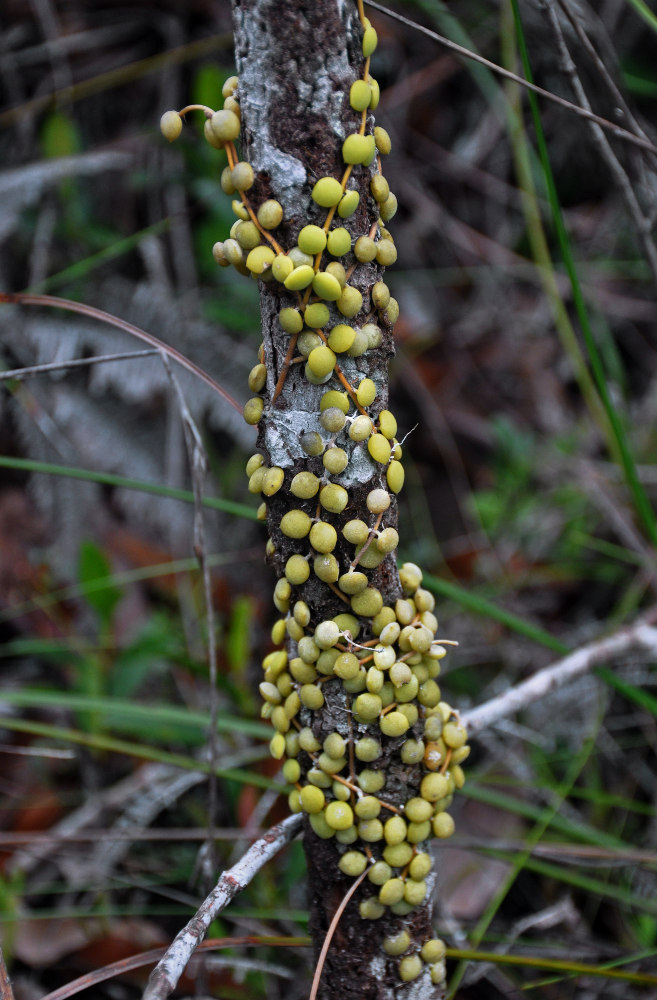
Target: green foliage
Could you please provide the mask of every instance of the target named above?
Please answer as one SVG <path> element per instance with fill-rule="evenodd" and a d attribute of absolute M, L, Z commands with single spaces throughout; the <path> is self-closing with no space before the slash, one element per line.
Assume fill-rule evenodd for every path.
<path fill-rule="evenodd" d="M 402 190 L 424 200 L 406 202 L 405 246 L 422 248 L 417 261 L 394 279 L 401 302 L 414 288 L 429 304 L 405 330 L 398 368 L 400 383 L 412 363 L 444 412 L 435 440 L 453 430 L 465 474 L 453 502 L 442 469 L 457 477 L 458 463 L 427 442 L 433 411 L 417 402 L 421 430 L 404 444 L 408 494 L 401 503 L 420 527 L 409 558 L 433 565 L 423 582 L 439 596 L 441 630 L 461 642 L 446 686 L 477 702 L 593 637 L 623 624 L 649 601 L 655 524 L 646 467 L 654 458 L 654 420 L 637 421 L 637 344 L 650 333 L 631 313 L 654 293 L 630 227 L 611 214 L 597 228 L 591 220 L 608 212 L 610 193 L 589 202 L 578 166 L 582 128 L 552 117 L 542 102 L 523 126 L 527 163 L 545 236 L 543 258 L 530 222 L 517 223 L 515 199 L 528 193 L 519 178 L 506 225 L 478 210 L 479 183 L 490 207 L 500 184 L 516 184 L 501 131 L 487 160 L 476 157 L 488 117 L 520 148 L 510 124 L 523 102 L 505 112 L 503 86 L 483 67 L 474 69 L 474 85 L 456 67 L 434 92 L 430 71 L 440 51 L 411 36 L 424 77 L 403 118 L 415 140 L 405 153 Z M 188 772 L 211 769 L 201 753 L 208 739 L 207 666 L 198 648 L 192 654 L 184 632 L 204 616 L 196 562 L 192 557 L 113 572 L 110 551 L 90 537 L 81 548 L 76 577 L 66 579 L 50 565 L 45 550 L 28 552 L 33 570 L 43 561 L 43 574 L 0 607 L 7 640 L 0 649 L 4 742 L 35 756 L 3 755 L 3 770 L 27 775 L 26 793 L 55 793 L 60 816 L 89 794 L 88 774 L 104 789 L 149 761 Z M 657 710 L 649 668 L 638 679 L 618 663 L 596 669 L 604 730 L 574 776 L 580 730 L 558 729 L 563 705 L 494 736 L 501 756 L 479 746 L 476 773 L 462 791 L 471 804 L 518 821 L 514 843 L 491 848 L 476 831 L 469 837 L 475 865 L 494 855 L 516 875 L 519 894 L 491 903 L 489 928 L 474 935 L 497 947 L 517 917 L 518 899 L 548 903 L 570 892 L 591 952 L 612 957 L 589 967 L 554 958 L 538 976 L 545 950 L 569 956 L 572 943 L 562 929 L 518 938 L 519 955 L 488 954 L 515 988 L 574 996 L 582 977 L 655 960 L 657 913 L 650 886 L 655 864 L 636 860 L 656 812 L 639 778 L 653 760 L 650 736 Z M 203 288 L 198 314 L 258 342 L 257 283 L 238 281 L 215 265 L 209 247 L 226 236 L 235 218 L 218 188 L 223 156 L 199 141 L 203 117 L 188 114 L 177 152 L 166 152 L 166 176 L 159 182 L 150 167 L 101 185 L 82 177 L 58 183 L 47 197 L 55 210 L 54 236 L 42 288 L 62 288 L 91 302 L 109 273 L 132 279 L 140 244 L 170 250 L 165 185 L 181 185 L 189 195 L 194 266 Z M 506 297 L 516 268 L 521 292 L 509 303 L 533 321 L 546 270 L 555 278 L 554 314 L 567 313 L 593 392 L 572 378 L 576 355 L 565 346 L 541 359 L 560 383 L 569 434 L 552 434 L 503 391 L 488 408 L 454 388 L 471 365 L 491 384 L 498 372 L 488 342 L 473 329 L 490 318 L 454 321 L 455 300 L 467 311 Z M 220 826 L 236 827 L 273 782 L 264 764 L 270 729 L 258 719 L 250 667 L 267 641 L 256 572 L 248 595 L 233 595 L 219 613 Z M 117 879 L 87 887 L 98 915 L 166 917 L 168 930 L 193 913 L 196 843 L 136 843 Z M 303 922 L 304 859 L 297 843 L 211 929 L 218 935 L 231 933 L 232 919 Z M 3 954 L 11 959 L 13 928 L 27 915 L 85 918 L 93 906 L 68 885 L 18 873 L 0 882 Z M 441 32 L 498 59 L 498 11 L 478 2 L 458 11 L 434 0 L 404 5 L 406 14 L 419 8 Z M 73 99 L 38 120 L 31 159 L 71 156 L 90 149 L 92 110 Z M 15 485 L 28 473 L 81 479 L 192 503 L 192 493 L 107 473 L 19 458 L 10 420 L 2 426 L 11 456 L 0 459 Z M 253 520 L 255 504 L 222 499 L 239 495 L 244 455 L 214 428 L 206 441 L 217 497 L 206 497 L 206 508 Z M 629 0 L 647 28 L 633 50 L 621 55 L 624 84 L 650 114 L 657 89 L 650 43 L 656 17 L 641 0 Z M 227 62 L 203 62 L 189 72 L 192 100 L 214 106 L 229 71 Z M 580 458 L 594 465 L 618 514 L 640 543 L 618 534 L 578 473 Z M 39 234 L 43 204 L 28 207 L 10 252 L 24 275 Z M 100 142 L 138 145 L 156 127 L 114 111 L 106 93 L 112 130 Z M 205 788 L 162 816 L 162 826 L 202 826 L 207 819 Z M 527 67 L 549 57 L 517 19 L 515 28 Z M 157 585 L 167 573 L 187 581 L 188 607 Z M 405 43 L 402 32 L 380 58 L 386 80 Z M 121 602 L 139 594 L 133 627 L 121 623 Z M 32 818 L 20 795 L 3 828 Z M 248 972 L 249 996 L 266 997 L 268 981 Z M 224 551 L 209 554 L 214 579 L 227 574 Z M 400 438 L 416 420 L 402 394 Z M 193 901 L 185 906 L 161 898 L 173 885 Z M 24 383 L 26 408 L 41 399 L 37 384 Z M 97 628 L 83 634 L 76 619 L 80 606 Z M 3 683 L 23 666 L 35 683 Z M 71 760 L 48 759 L 52 748 L 80 754 Z M 505 337 L 491 309 L 491 340 Z M 449 952 L 452 960 L 485 958 L 464 950 Z M 453 149 L 455 173 L 436 147 Z M 260 945 L 259 956 L 280 961 L 280 953 Z M 512 260 L 479 235 L 508 245 Z M 229 863 L 231 847 L 218 844 L 220 862 Z M 613 312 L 597 289 L 618 298 Z M 483 440 L 467 434 L 485 420 Z M 517 377 L 509 362 L 502 387 Z M 444 312 L 429 298 L 440 288 Z M 102 185 L 111 209 L 95 200 Z M 448 246 L 453 231 L 468 241 Z"/>
<path fill-rule="evenodd" d="M 489 489 L 479 490 L 472 494 L 472 500 L 485 531 L 496 539 L 503 538 L 511 525 L 517 525 L 525 518 L 530 519 L 541 502 L 541 497 L 537 496 L 533 479 L 536 459 L 536 441 L 532 433 L 516 427 L 506 416 L 500 416 L 491 423 L 496 445 L 494 454 L 493 481 Z"/>
<path fill-rule="evenodd" d="M 539 109 L 535 94 L 529 91 L 528 98 L 536 131 L 538 151 L 547 188 L 550 207 L 559 242 L 559 246 L 570 282 L 576 311 L 582 331 L 591 372 L 610 427 L 609 447 L 613 457 L 617 455 L 636 509 L 648 537 L 653 545 L 657 544 L 657 520 L 637 473 L 636 464 L 627 429 L 627 418 L 617 410 L 608 385 L 602 358 L 594 337 L 569 236 L 565 224 L 553 173 Z M 519 47 L 525 75 L 528 81 L 534 82 L 517 0 L 511 0 Z"/>
<path fill-rule="evenodd" d="M 87 584 L 91 583 L 95 584 L 99 578 L 109 578 L 111 574 L 111 566 L 106 554 L 92 540 L 86 540 L 81 544 L 78 563 L 78 576 L 81 593 L 97 613 L 99 618 L 101 634 L 109 630 L 114 611 L 121 598 L 121 589 L 110 584 L 100 591 L 93 586 L 87 592 Z"/>
<path fill-rule="evenodd" d="M 113 661 L 109 682 L 109 694 L 119 699 L 126 698 L 138 694 L 148 681 L 168 672 L 171 663 L 186 659 L 178 624 L 172 622 L 169 616 L 163 611 L 154 611 L 141 627 L 131 642 L 118 651 Z M 174 739 L 172 736 L 159 739 Z"/>
<path fill-rule="evenodd" d="M 218 107 L 221 100 L 222 89 L 230 74 L 215 62 L 206 62 L 198 67 L 193 79 L 191 91 L 191 103 L 199 104 L 211 107 Z"/>
<path fill-rule="evenodd" d="M 44 119 L 41 131 L 41 137 L 42 155 L 47 158 L 52 158 L 72 156 L 81 151 L 82 147 L 82 142 L 79 130 L 75 122 L 70 115 L 62 112 L 53 112 Z"/>
<path fill-rule="evenodd" d="M 554 439 L 548 444 L 539 442 L 535 435 L 518 427 L 503 415 L 492 422 L 495 445 L 489 473 L 492 479 L 490 487 L 472 492 L 471 501 L 483 529 L 493 542 L 515 547 L 527 559 L 548 560 L 550 577 L 603 573 L 610 583 L 619 578 L 619 571 L 613 564 L 589 566 L 582 548 L 582 536 L 595 532 L 598 516 L 590 500 L 575 482 L 566 481 L 549 491 L 542 490 L 539 477 L 543 462 L 564 463 L 564 449 L 559 439 Z"/>
<path fill-rule="evenodd" d="M 15 871 L 7 876 L 0 874 L 0 921 L 6 921 L 6 926 L 2 928 L 1 949 L 5 962 L 11 963 L 13 955 L 13 945 L 21 910 L 23 896 L 25 889 L 25 879 L 22 871 Z"/>

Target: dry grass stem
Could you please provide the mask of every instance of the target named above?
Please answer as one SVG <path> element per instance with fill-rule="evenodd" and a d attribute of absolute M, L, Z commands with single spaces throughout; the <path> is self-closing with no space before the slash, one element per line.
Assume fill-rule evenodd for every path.
<path fill-rule="evenodd" d="M 590 118 L 591 127 L 593 138 L 602 158 L 607 165 L 623 196 L 655 282 L 657 282 L 657 251 L 651 233 L 650 221 L 638 201 L 633 184 L 620 162 L 598 122 Z M 545 0 L 545 6 L 560 58 L 562 68 L 568 77 L 581 106 L 590 112 L 591 106 L 582 83 L 575 63 L 571 56 L 558 18 L 553 0 Z"/>
<path fill-rule="evenodd" d="M 565 108 L 569 111 L 598 125 L 608 131 L 616 137 L 657 155 L 657 146 L 648 140 L 614 124 L 608 120 L 595 114 L 588 107 L 581 107 L 556 95 L 487 59 L 414 21 L 371 0 L 367 0 L 367 5 L 418 31 L 459 55 L 484 66 L 496 74 L 521 85 L 525 88 Z"/>
<path fill-rule="evenodd" d="M 88 367 L 107 362 L 128 360 L 132 361 L 158 354 L 158 350 L 153 348 L 141 351 L 131 352 L 125 352 L 108 355 L 101 355 L 89 358 L 72 359 L 67 361 L 47 363 L 9 370 L 0 372 L 0 381 L 15 380 L 21 380 L 36 375 L 75 368 Z"/>
<path fill-rule="evenodd" d="M 165 344 L 156 337 L 132 324 L 104 311 L 88 305 L 71 300 L 46 295 L 23 293 L 0 293 L 0 303 L 45 306 L 75 312 L 114 326 L 135 337 L 149 343 L 205 382 L 241 415 L 242 408 L 233 397 L 201 368 L 174 348 Z"/>
<path fill-rule="evenodd" d="M 208 463 L 201 436 L 187 405 L 179 383 L 172 371 L 165 353 L 161 352 L 161 357 L 177 399 L 184 430 L 185 441 L 190 468 L 194 498 L 194 509 L 193 548 L 202 574 L 206 620 L 208 664 L 209 668 L 209 698 L 210 720 L 208 742 L 210 767 L 208 813 L 208 836 L 203 848 L 203 869 L 209 881 L 213 878 L 216 867 L 214 839 L 217 816 L 217 768 L 218 764 L 217 725 L 218 711 L 216 630 L 212 594 L 212 586 L 205 537 L 203 495 L 205 478 L 207 473 Z"/>

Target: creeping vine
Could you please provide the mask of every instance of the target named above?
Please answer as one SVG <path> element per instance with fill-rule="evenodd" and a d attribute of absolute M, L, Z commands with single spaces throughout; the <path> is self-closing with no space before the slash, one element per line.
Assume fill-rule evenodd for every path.
<path fill-rule="evenodd" d="M 314 178 L 299 214 L 289 219 L 281 201 L 271 195 L 270 178 L 262 177 L 237 150 L 242 131 L 239 80 L 235 75 L 224 84 L 221 110 L 196 105 L 163 114 L 160 129 L 169 141 L 181 135 L 183 115 L 201 109 L 206 140 L 228 156 L 220 181 L 236 216 L 228 238 L 213 245 L 215 262 L 261 282 L 276 300 L 278 332 L 287 338 L 282 353 L 264 343 L 247 380 L 252 395 L 244 407 L 244 419 L 259 429 L 259 450 L 246 463 L 249 492 L 262 498 L 257 516 L 268 525 L 267 556 L 279 575 L 272 596 L 279 616 L 271 631 L 274 648 L 263 660 L 262 713 L 275 729 L 270 746 L 288 784 L 290 810 L 305 813 L 308 836 L 333 843 L 336 868 L 349 879 L 365 877 L 356 897 L 361 921 L 381 921 L 381 952 L 385 963 L 393 962 L 399 982 L 410 983 L 425 974 L 440 992 L 445 981 L 445 942 L 417 929 L 411 916 L 427 903 L 433 881 L 429 840 L 449 838 L 455 827 L 448 810 L 465 777 L 461 765 L 470 752 L 458 713 L 443 699 L 437 678 L 450 641 L 440 637 L 433 596 L 423 585 L 420 567 L 406 562 L 398 573 L 395 557 L 399 541 L 396 498 L 404 483 L 403 452 L 394 415 L 387 407 L 386 364 L 400 307 L 383 279 L 383 269 L 397 261 L 397 248 L 387 226 L 398 208 L 381 163 L 391 151 L 391 137 L 372 118 L 379 101 L 379 86 L 369 71 L 378 36 L 358 1 L 360 72 L 343 96 L 354 125 L 341 140 L 338 171 Z M 286 419 L 281 403 L 290 379 L 313 403 L 305 412 L 294 455 L 277 426 Z"/>

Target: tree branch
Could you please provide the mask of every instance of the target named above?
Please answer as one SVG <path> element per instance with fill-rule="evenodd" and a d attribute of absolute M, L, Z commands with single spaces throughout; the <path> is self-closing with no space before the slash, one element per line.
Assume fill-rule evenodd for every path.
<path fill-rule="evenodd" d="M 636 648 L 657 652 L 657 629 L 653 626 L 657 619 L 657 608 L 652 608 L 649 612 L 632 625 L 596 642 L 587 645 L 540 671 L 522 683 L 484 704 L 464 714 L 462 718 L 470 734 L 479 732 L 559 689 L 599 665 Z"/>
<path fill-rule="evenodd" d="M 203 940 L 211 923 L 236 895 L 244 889 L 261 869 L 278 851 L 295 837 L 301 828 L 301 817 L 293 814 L 269 830 L 260 840 L 256 841 L 239 862 L 221 875 L 215 887 L 189 922 L 178 934 L 172 944 L 151 974 L 142 1000 L 163 1000 L 171 994 L 194 952 Z"/>

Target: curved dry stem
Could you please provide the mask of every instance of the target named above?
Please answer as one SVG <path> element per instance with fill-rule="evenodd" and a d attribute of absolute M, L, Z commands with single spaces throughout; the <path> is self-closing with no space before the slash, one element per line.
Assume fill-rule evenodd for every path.
<path fill-rule="evenodd" d="M 41 1000 L 66 1000 L 99 983 L 123 974 L 152 964 L 160 959 L 168 949 L 162 946 L 135 954 L 83 975 L 44 996 Z M 286 937 L 250 935 L 237 937 L 214 938 L 201 942 L 196 951 L 201 952 L 239 947 L 307 947 L 311 943 L 309 937 Z"/>
<path fill-rule="evenodd" d="M 486 67 L 492 72 L 516 83 L 548 100 L 558 104 L 572 113 L 595 123 L 610 132 L 616 137 L 641 148 L 657 156 L 657 146 L 641 135 L 637 135 L 592 112 L 569 101 L 543 88 L 508 70 L 430 29 L 372 0 L 366 0 L 367 5 L 418 31 L 459 55 Z"/>
<path fill-rule="evenodd" d="M 0 303 L 27 305 L 38 305 L 75 312 L 111 325 L 153 346 L 205 382 L 241 415 L 243 407 L 222 387 L 201 368 L 174 348 L 161 341 L 153 335 L 130 323 L 100 309 L 71 300 L 43 294 L 21 293 L 8 293 L 0 292 Z"/>
<path fill-rule="evenodd" d="M 351 898 L 354 894 L 368 873 L 367 867 L 346 893 L 335 913 L 327 932 L 320 954 L 314 976 L 309 1000 L 316 1000 L 319 983 L 330 944 L 340 919 Z"/>

